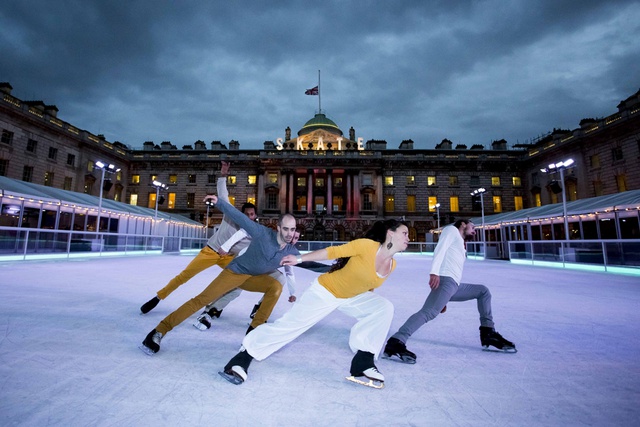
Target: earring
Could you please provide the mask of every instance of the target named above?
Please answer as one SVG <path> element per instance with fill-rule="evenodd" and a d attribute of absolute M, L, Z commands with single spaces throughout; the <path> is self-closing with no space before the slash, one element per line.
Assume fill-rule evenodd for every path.
<path fill-rule="evenodd" d="M 394 245 L 390 242 L 386 245 L 387 249 L 392 249 L 390 248 Z"/>

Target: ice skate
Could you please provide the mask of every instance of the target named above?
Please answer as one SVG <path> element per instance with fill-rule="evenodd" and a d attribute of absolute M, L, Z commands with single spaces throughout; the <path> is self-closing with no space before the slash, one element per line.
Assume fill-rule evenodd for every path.
<path fill-rule="evenodd" d="M 481 345 L 483 346 L 483 350 L 488 351 L 499 351 L 507 353 L 516 353 L 517 351 L 515 344 L 503 338 L 499 333 L 494 330 L 494 328 L 480 326 L 480 333 Z"/>
<path fill-rule="evenodd" d="M 252 319 L 254 318 L 256 313 L 259 309 L 261 305 L 261 303 L 257 303 L 253 308 L 249 317 Z"/>
<path fill-rule="evenodd" d="M 407 350 L 405 343 L 395 338 L 390 338 L 387 343 L 383 352 L 382 358 L 398 362 L 409 364 L 415 364 L 417 357 L 413 352 Z"/>
<path fill-rule="evenodd" d="M 239 353 L 230 360 L 224 368 L 223 371 L 219 371 L 218 374 L 228 381 L 236 385 L 242 384 L 247 378 L 248 368 L 253 358 L 246 350 L 242 349 Z"/>
<path fill-rule="evenodd" d="M 160 299 L 156 296 L 154 296 L 154 297 L 145 303 L 140 307 L 141 314 L 145 314 L 152 310 L 157 306 L 160 301 Z"/>
<path fill-rule="evenodd" d="M 351 372 L 351 376 L 346 377 L 347 380 L 362 385 L 378 389 L 384 388 L 384 375 L 380 372 L 378 370 L 374 363 L 374 356 L 371 352 L 358 351 L 352 361 L 350 372 Z"/>
<path fill-rule="evenodd" d="M 160 344 L 163 334 L 153 329 L 146 337 L 142 343 L 139 347 L 144 353 L 150 356 L 154 355 L 156 353 L 160 350 Z"/>
<path fill-rule="evenodd" d="M 207 312 L 203 312 L 200 316 L 198 316 L 196 320 L 193 324 L 193 326 L 202 331 L 204 331 L 208 330 L 211 326 L 212 318 Z"/>

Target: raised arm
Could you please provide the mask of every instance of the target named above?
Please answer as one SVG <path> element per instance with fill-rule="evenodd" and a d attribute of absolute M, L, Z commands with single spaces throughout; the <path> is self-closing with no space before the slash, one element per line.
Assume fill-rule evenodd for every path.
<path fill-rule="evenodd" d="M 217 188 L 218 198 L 225 201 L 225 202 L 229 203 L 229 195 L 228 190 L 226 185 L 228 173 L 230 165 L 228 162 L 223 161 L 221 166 L 220 175 L 217 180 Z"/>

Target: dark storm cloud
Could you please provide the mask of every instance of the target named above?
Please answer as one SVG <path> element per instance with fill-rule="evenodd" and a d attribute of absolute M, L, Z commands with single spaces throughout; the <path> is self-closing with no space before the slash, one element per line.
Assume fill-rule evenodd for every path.
<path fill-rule="evenodd" d="M 505 138 L 513 145 L 557 128 L 576 128 L 581 118 L 612 114 L 618 102 L 638 90 L 640 7 L 633 1 L 505 1 L 300 2 L 296 1 L 244 2 L 160 1 L 7 1 L 0 10 L 0 81 L 9 81 L 20 99 L 39 99 L 58 106 L 60 119 L 138 148 L 146 140 L 169 140 L 180 147 L 198 140 L 239 140 L 242 148 L 260 148 L 264 141 L 282 137 L 288 125 L 294 134 L 318 109 L 318 97 L 305 96 L 303 91 L 317 84 L 317 70 L 322 70 L 322 110 L 346 132 L 352 125 L 361 138 L 387 140 L 393 149 L 404 139 L 414 139 L 418 148 L 431 148 L 443 138 L 470 145 Z"/>

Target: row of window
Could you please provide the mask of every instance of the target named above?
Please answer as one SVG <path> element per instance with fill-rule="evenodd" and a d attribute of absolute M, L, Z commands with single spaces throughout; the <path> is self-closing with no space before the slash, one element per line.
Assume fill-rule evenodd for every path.
<path fill-rule="evenodd" d="M 8 130 L 3 129 L 0 139 L 1 142 L 8 145 L 12 145 L 13 141 L 14 133 Z M 29 138 L 27 142 L 26 151 L 35 154 L 37 154 L 38 141 L 33 139 Z M 48 159 L 55 161 L 57 161 L 58 157 L 58 148 L 50 146 L 48 149 Z M 67 156 L 66 164 L 75 168 L 76 158 L 75 154 L 68 153 Z"/>
<path fill-rule="evenodd" d="M 498 187 L 502 186 L 501 177 L 497 176 L 491 176 L 491 187 Z M 448 176 L 448 186 L 459 186 L 459 181 L 458 176 Z M 436 176 L 427 176 L 427 186 L 437 186 L 438 182 Z M 416 179 L 415 175 L 406 175 L 406 184 L 411 186 L 416 185 Z M 470 186 L 480 186 L 480 176 L 470 176 Z M 384 176 L 384 182 L 385 186 L 394 186 L 394 176 Z M 522 187 L 522 181 L 520 177 L 512 177 L 511 179 L 513 187 Z"/>

